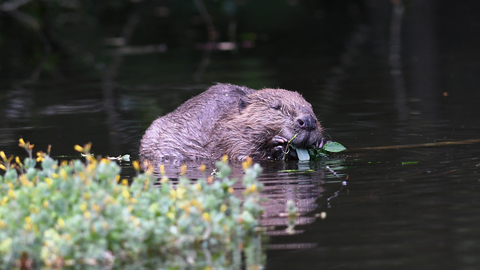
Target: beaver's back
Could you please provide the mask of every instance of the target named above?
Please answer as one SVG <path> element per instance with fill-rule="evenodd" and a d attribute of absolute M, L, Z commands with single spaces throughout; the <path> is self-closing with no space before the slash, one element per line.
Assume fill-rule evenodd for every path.
<path fill-rule="evenodd" d="M 141 141 L 140 152 L 140 156 L 141 160 L 146 159 L 153 162 L 157 162 L 165 158 L 181 159 L 196 158 L 208 158 L 211 156 L 205 150 L 204 146 L 208 142 L 212 129 L 220 116 L 233 107 L 237 107 L 240 97 L 247 95 L 256 91 L 250 88 L 228 84 L 218 84 L 211 87 L 206 91 L 190 99 L 176 109 L 172 112 L 155 120 L 147 130 Z"/>

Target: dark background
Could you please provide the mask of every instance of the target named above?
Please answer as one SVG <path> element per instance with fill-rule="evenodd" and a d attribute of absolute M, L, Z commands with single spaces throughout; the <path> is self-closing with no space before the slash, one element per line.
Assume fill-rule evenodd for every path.
<path fill-rule="evenodd" d="M 128 152 L 135 155 L 139 137 L 153 119 L 174 109 L 185 100 L 216 82 L 236 83 L 254 88 L 277 87 L 299 91 L 312 103 L 326 128 L 340 121 L 359 120 L 341 118 L 352 109 L 345 98 L 368 99 L 372 96 L 390 99 L 393 106 L 384 106 L 385 112 L 394 113 L 399 121 L 434 120 L 446 115 L 460 121 L 476 122 L 479 78 L 479 57 L 480 4 L 476 1 L 423 1 L 343 0 L 335 1 L 289 0 L 249 1 L 245 0 L 191 1 L 17 1 L 1 2 L 0 11 L 0 100 L 5 115 L 0 123 L 5 130 L 0 146 L 11 148 L 19 137 L 33 135 L 43 148 L 52 141 L 61 143 L 62 152 L 71 152 L 69 145 L 90 141 L 111 155 Z M 395 4 L 405 9 L 398 21 L 399 34 L 392 37 Z M 57 124 L 54 132 L 42 133 L 42 127 Z M 462 110 L 452 109 L 448 104 L 460 105 Z M 392 75 L 393 68 L 401 72 L 400 77 Z M 91 131 L 86 138 L 80 129 Z M 105 134 L 109 134 L 108 143 L 103 142 Z M 400 48 L 391 47 L 395 39 Z M 227 45 L 227 50 L 220 50 L 222 43 Z"/>
<path fill-rule="evenodd" d="M 141 136 L 154 119 L 173 110 L 190 97 L 203 91 L 216 82 L 236 83 L 253 88 L 278 87 L 300 92 L 312 105 L 328 136 L 346 146 L 350 151 L 333 160 L 279 164 L 299 173 L 285 173 L 267 162 L 261 179 L 267 187 L 263 194 L 271 199 L 272 213 L 262 221 L 276 227 L 276 232 L 284 230 L 284 221 L 278 215 L 284 208 L 287 199 L 294 199 L 301 215 L 297 236 L 273 235 L 268 242 L 267 269 L 476 269 L 480 263 L 479 229 L 480 153 L 478 143 L 460 144 L 465 140 L 479 139 L 480 129 L 480 71 L 480 2 L 475 0 L 457 1 L 416 0 L 338 0 L 332 1 L 290 0 L 76 1 L 12 1 L 0 2 L 0 148 L 8 155 L 26 155 L 17 145 L 19 137 L 34 143 L 36 150 L 45 150 L 51 143 L 53 156 L 60 159 L 78 157 L 72 146 L 92 142 L 95 154 L 114 156 L 130 153 L 136 160 Z M 348 184 L 340 193 L 341 182 L 325 168 L 326 163 L 344 179 L 349 176 Z M 452 144 L 423 147 L 396 148 L 391 146 L 444 143 Z M 131 167 L 123 162 L 122 168 L 128 178 L 134 174 Z M 387 150 L 361 150 L 362 147 L 391 147 Z M 314 215 L 324 211 L 328 214 L 324 221 Z"/>

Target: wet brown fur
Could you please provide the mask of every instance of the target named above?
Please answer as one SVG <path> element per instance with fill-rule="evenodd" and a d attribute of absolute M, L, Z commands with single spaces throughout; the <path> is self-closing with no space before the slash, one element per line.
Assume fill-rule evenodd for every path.
<path fill-rule="evenodd" d="M 298 93 L 281 89 L 265 89 L 256 91 L 248 88 L 229 84 L 217 84 L 201 94 L 189 100 L 172 112 L 155 120 L 147 130 L 141 141 L 140 157 L 154 162 L 167 158 L 180 159 L 189 159 L 200 158 L 217 159 L 226 154 L 232 159 L 242 160 L 249 156 L 257 160 L 266 159 L 278 159 L 285 149 L 284 139 L 279 144 L 277 138 L 292 139 L 296 133 L 298 135 L 291 143 L 299 148 L 318 146 L 322 138 L 322 128 L 315 116 L 311 105 Z M 308 130 L 299 126 L 299 119 L 303 118 L 311 119 L 312 127 Z"/>
<path fill-rule="evenodd" d="M 258 160 L 261 159 L 270 159 L 271 149 L 270 143 L 275 136 L 279 135 L 289 140 L 297 133 L 297 138 L 291 142 L 302 148 L 305 148 L 316 143 L 321 137 L 322 128 L 316 119 L 317 129 L 314 136 L 304 142 L 306 136 L 299 127 L 295 124 L 295 120 L 302 115 L 309 114 L 315 117 L 311 106 L 299 93 L 280 89 L 263 89 L 244 97 L 240 101 L 244 107 L 240 103 L 239 108 L 230 110 L 222 117 L 217 122 L 213 131 L 211 143 L 214 146 L 210 149 L 213 158 L 218 158 L 222 155 L 225 154 L 234 159 L 238 159 L 242 160 L 248 156 Z"/>

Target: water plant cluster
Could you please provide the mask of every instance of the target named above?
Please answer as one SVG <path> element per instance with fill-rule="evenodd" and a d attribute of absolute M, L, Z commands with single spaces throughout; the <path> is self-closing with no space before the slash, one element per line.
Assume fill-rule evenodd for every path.
<path fill-rule="evenodd" d="M 258 222 L 262 211 L 259 193 L 263 186 L 256 180 L 261 171 L 259 164 L 252 165 L 251 160 L 244 162 L 243 198 L 235 198 L 232 186 L 236 182 L 228 177 L 231 171 L 226 158 L 216 163 L 218 172 L 215 180 L 210 176 L 193 182 L 184 176 L 186 168 L 182 167 L 178 181 L 171 182 L 160 165 L 160 175 L 154 175 L 152 167 L 142 173 L 137 162 L 132 163 L 138 173 L 131 183 L 120 177 L 120 165 L 108 159 L 94 158 L 88 154 L 91 145 L 75 146 L 76 150 L 86 155 L 85 161 L 77 160 L 59 162 L 50 157 L 49 153 L 39 152 L 33 157 L 33 145 L 20 139 L 20 145 L 30 155 L 22 162 L 19 158 L 7 157 L 4 152 L 0 152 L 1 163 L 0 168 L 6 171 L 0 178 L 0 265 L 1 269 L 68 268 L 96 268 L 110 269 L 119 267 L 131 269 L 180 269 L 241 268 L 242 262 L 249 267 L 257 268 L 262 266 L 261 233 Z M 161 187 L 151 186 L 160 177 Z"/>

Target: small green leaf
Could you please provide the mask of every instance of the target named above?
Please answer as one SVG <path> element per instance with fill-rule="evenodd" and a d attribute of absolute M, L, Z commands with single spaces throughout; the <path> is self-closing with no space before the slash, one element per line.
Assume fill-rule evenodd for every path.
<path fill-rule="evenodd" d="M 308 149 L 302 149 L 294 147 L 292 147 L 296 150 L 298 158 L 301 161 L 310 160 L 310 156 L 308 151 L 306 150 Z"/>
<path fill-rule="evenodd" d="M 337 142 L 329 142 L 324 145 L 322 149 L 326 151 L 336 153 L 346 150 L 346 148 L 344 146 Z"/>
<path fill-rule="evenodd" d="M 420 162 L 417 161 L 409 161 L 405 162 L 402 162 L 402 165 L 416 164 Z"/>

